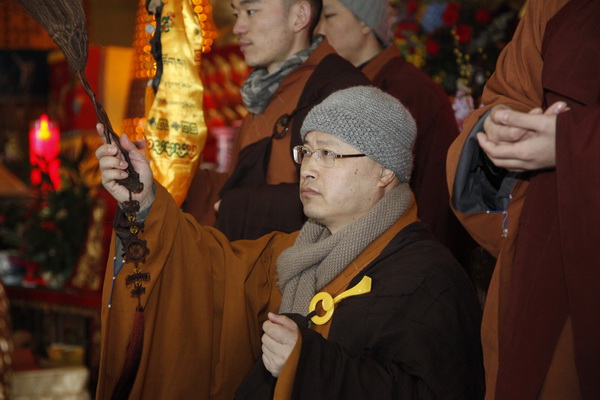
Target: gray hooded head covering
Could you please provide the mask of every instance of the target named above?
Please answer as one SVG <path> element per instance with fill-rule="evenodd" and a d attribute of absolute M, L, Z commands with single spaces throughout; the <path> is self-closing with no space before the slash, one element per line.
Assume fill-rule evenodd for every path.
<path fill-rule="evenodd" d="M 304 141 L 307 132 L 320 131 L 333 135 L 352 146 L 383 166 L 393 171 L 401 182 L 409 182 L 412 169 L 412 149 L 416 133 L 416 124 L 408 110 L 394 97 L 374 87 L 368 86 L 357 86 L 335 92 L 313 108 L 306 116 L 301 129 L 301 136 Z"/>
<path fill-rule="evenodd" d="M 339 0 L 342 4 L 352 12 L 358 19 L 362 21 L 373 30 L 375 34 L 381 41 L 384 44 L 388 43 L 391 39 L 391 29 L 390 18 L 388 10 L 388 0 Z"/>

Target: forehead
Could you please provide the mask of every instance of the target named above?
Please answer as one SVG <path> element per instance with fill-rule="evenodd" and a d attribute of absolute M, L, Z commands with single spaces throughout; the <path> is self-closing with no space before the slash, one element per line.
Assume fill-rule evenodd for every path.
<path fill-rule="evenodd" d="M 335 136 L 331 134 L 320 131 L 312 131 L 307 133 L 304 139 L 304 143 L 314 149 L 318 148 L 339 149 L 355 149 L 354 147 Z"/>
<path fill-rule="evenodd" d="M 255 6 L 261 6 L 279 4 L 280 4 L 289 0 L 232 0 L 231 3 L 231 7 L 234 8 L 241 8 Z"/>
<path fill-rule="evenodd" d="M 334 8 L 336 8 L 342 6 L 343 8 L 343 6 L 339 1 L 335 0 L 323 0 L 322 5 L 323 5 L 323 9 Z"/>
<path fill-rule="evenodd" d="M 234 8 L 239 8 L 251 6 L 256 5 L 261 5 L 265 3 L 267 1 L 263 0 L 232 0 L 231 3 L 231 7 Z"/>

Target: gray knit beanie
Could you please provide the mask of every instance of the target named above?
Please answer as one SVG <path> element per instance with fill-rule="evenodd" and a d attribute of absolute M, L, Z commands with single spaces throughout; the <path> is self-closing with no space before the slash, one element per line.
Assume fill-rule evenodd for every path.
<path fill-rule="evenodd" d="M 402 182 L 409 182 L 412 169 L 412 148 L 416 133 L 415 121 L 409 112 L 397 99 L 375 87 L 367 86 L 356 86 L 335 92 L 327 97 L 324 101 L 313 107 L 304 120 L 301 130 L 301 136 L 304 141 L 306 134 L 312 131 L 320 131 L 333 135 L 352 146 L 386 168 L 392 170 Z"/>
<path fill-rule="evenodd" d="M 388 0 L 339 0 L 342 4 L 348 8 L 358 19 L 362 21 L 373 30 L 376 36 L 381 40 L 383 44 L 387 44 L 391 39 L 391 29 L 390 18 L 388 10 Z"/>

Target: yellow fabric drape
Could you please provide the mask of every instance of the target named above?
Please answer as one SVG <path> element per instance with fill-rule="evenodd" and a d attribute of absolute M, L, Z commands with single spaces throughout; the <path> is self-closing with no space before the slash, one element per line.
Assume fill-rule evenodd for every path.
<path fill-rule="evenodd" d="M 202 35 L 200 23 L 194 11 L 191 0 L 170 0 L 164 3 L 161 19 L 158 23 L 161 34 L 162 57 L 163 71 L 158 89 L 148 113 L 145 133 L 148 153 L 155 178 L 166 187 L 180 207 L 186 196 L 193 177 L 200 161 L 200 157 L 205 144 L 207 131 L 202 108 L 203 85 L 200 78 L 200 66 L 202 43 Z"/>

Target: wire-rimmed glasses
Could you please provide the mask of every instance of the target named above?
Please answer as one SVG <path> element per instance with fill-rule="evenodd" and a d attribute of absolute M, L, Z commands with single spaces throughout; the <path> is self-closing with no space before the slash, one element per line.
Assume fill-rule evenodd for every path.
<path fill-rule="evenodd" d="M 340 158 L 344 158 L 363 157 L 367 155 L 363 154 L 338 154 L 331 150 L 325 149 L 319 149 L 311 150 L 305 146 L 301 145 L 293 147 L 293 155 L 294 161 L 298 164 L 302 164 L 305 159 L 313 156 L 314 155 L 318 164 L 324 167 L 332 167 L 334 164 L 336 159 Z"/>

